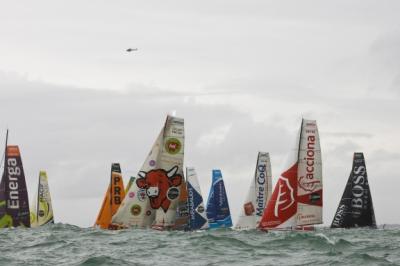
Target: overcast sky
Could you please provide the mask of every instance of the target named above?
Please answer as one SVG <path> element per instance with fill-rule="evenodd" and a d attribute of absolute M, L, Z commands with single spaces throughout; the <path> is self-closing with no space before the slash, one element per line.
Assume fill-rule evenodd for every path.
<path fill-rule="evenodd" d="M 47 169 L 56 221 L 90 227 L 94 222 L 107 187 L 112 162 L 120 162 L 125 180 L 138 171 L 164 123 L 166 115 L 173 111 L 185 119 L 185 165 L 197 167 L 203 195 L 208 195 L 212 168 L 222 168 L 234 221 L 241 207 L 254 171 L 258 151 L 270 152 L 274 185 L 282 170 L 285 158 L 292 146 L 302 118 L 316 119 L 320 131 L 324 180 L 324 223 L 330 225 L 351 169 L 353 152 L 364 151 L 377 223 L 400 223 L 398 207 L 400 151 L 400 1 L 233 1 L 6 1 L 0 0 L 0 138 L 4 139 L 6 128 L 10 129 L 9 143 L 20 145 L 30 196 L 34 194 L 40 169 Z M 139 49 L 131 53 L 124 52 L 129 47 Z"/>

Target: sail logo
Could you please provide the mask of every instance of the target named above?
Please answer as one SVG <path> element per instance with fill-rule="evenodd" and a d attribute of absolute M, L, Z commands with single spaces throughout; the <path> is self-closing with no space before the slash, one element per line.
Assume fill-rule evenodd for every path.
<path fill-rule="evenodd" d="M 165 148 L 168 153 L 174 155 L 178 153 L 181 149 L 182 145 L 180 141 L 176 138 L 171 138 L 167 140 L 165 144 Z"/>
<path fill-rule="evenodd" d="M 332 223 L 333 226 L 339 227 L 341 224 L 344 217 L 344 214 L 347 208 L 346 209 L 346 205 L 343 204 L 339 206 Z"/>
<path fill-rule="evenodd" d="M 121 182 L 121 177 L 118 175 L 117 174 L 114 178 L 113 183 L 113 192 L 114 198 L 113 196 L 114 203 L 118 205 L 121 204 L 121 187 L 117 185 Z"/>
<path fill-rule="evenodd" d="M 320 180 L 316 180 L 314 179 L 315 163 L 315 147 L 316 139 L 315 135 L 308 135 L 307 139 L 306 154 L 305 158 L 304 158 L 306 166 L 305 168 L 306 172 L 305 176 L 300 176 L 298 180 L 299 187 L 303 189 L 304 191 L 313 192 L 316 188 L 321 182 Z M 312 130 L 307 130 L 307 133 L 314 133 L 314 131 Z"/>
<path fill-rule="evenodd" d="M 21 170 L 19 166 L 17 164 L 17 159 L 15 158 L 9 158 L 7 159 L 7 163 L 8 185 L 8 190 L 9 196 L 7 202 L 7 207 L 11 209 L 19 209 L 19 190 L 18 192 L 19 185 L 18 181 L 21 174 Z"/>
<path fill-rule="evenodd" d="M 256 209 L 256 215 L 258 216 L 262 216 L 264 210 L 265 196 L 265 190 L 264 186 L 266 181 L 267 174 L 266 173 L 266 168 L 267 168 L 266 164 L 259 164 L 257 168 L 258 172 L 257 181 L 258 187 L 258 191 L 256 200 L 257 204 Z"/>
<path fill-rule="evenodd" d="M 363 197 L 365 196 L 364 193 L 364 186 L 366 179 L 365 174 L 366 176 L 366 170 L 365 166 L 355 166 L 353 170 L 354 175 L 352 179 L 352 198 L 351 202 L 352 212 L 353 217 L 359 217 L 362 213 L 362 211 L 364 206 L 364 202 Z"/>
<path fill-rule="evenodd" d="M 280 180 L 279 178 L 278 193 L 277 198 L 274 210 L 274 213 L 275 217 L 280 217 L 278 212 L 281 212 L 287 209 L 292 206 L 295 202 L 294 194 L 294 190 L 291 186 L 289 182 L 288 178 L 283 177 L 281 176 Z"/>
<path fill-rule="evenodd" d="M 166 213 L 171 203 L 171 199 L 179 197 L 179 190 L 176 188 L 182 183 L 183 177 L 179 174 L 177 174 L 178 166 L 174 166 L 168 171 L 162 169 L 158 169 L 152 170 L 148 172 L 140 171 L 138 175 L 139 177 L 136 181 L 137 186 L 142 189 L 146 189 L 146 193 L 150 200 L 150 204 L 153 209 L 158 209 L 161 207 L 164 211 Z M 175 188 L 176 190 L 172 189 L 170 188 Z"/>

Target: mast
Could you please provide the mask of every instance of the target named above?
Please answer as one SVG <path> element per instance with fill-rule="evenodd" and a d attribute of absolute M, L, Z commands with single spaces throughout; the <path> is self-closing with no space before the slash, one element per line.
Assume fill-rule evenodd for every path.
<path fill-rule="evenodd" d="M 37 205 L 36 210 L 36 221 L 38 224 L 39 220 L 39 203 L 40 193 L 41 177 L 40 173 L 39 172 L 38 188 L 36 202 Z"/>

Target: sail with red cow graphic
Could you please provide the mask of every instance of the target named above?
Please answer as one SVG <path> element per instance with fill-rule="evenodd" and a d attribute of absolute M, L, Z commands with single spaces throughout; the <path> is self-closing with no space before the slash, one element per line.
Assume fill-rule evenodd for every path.
<path fill-rule="evenodd" d="M 161 180 L 158 186 L 159 190 L 158 199 L 163 201 L 163 208 L 157 208 L 155 220 L 153 224 L 153 228 L 158 229 L 167 229 L 174 228 L 176 216 L 181 190 L 184 184 L 183 166 L 184 154 L 184 119 L 171 116 L 168 116 L 165 124 L 163 138 L 163 143 L 161 149 L 159 164 L 159 168 L 167 173 L 167 179 L 159 179 Z M 163 180 L 167 181 L 167 185 L 161 186 Z"/>
<path fill-rule="evenodd" d="M 136 181 L 140 178 L 145 176 L 147 173 L 157 169 L 157 162 L 159 161 L 160 149 L 162 142 L 164 129 L 162 129 L 151 149 L 141 168 L 137 178 L 132 183 L 127 192 L 120 207 L 112 219 L 112 223 L 118 225 L 126 227 L 145 228 L 151 226 L 154 220 L 155 214 L 155 210 L 150 205 L 150 201 L 146 189 L 138 186 Z"/>
<path fill-rule="evenodd" d="M 167 116 L 165 124 L 135 180 L 127 192 L 124 200 L 121 206 L 113 218 L 113 223 L 123 226 L 130 227 L 141 227 L 139 228 L 152 227 L 158 229 L 172 229 L 175 222 L 177 204 L 179 199 L 181 186 L 184 182 L 182 169 L 183 165 L 184 131 L 184 120 L 173 116 Z"/>
<path fill-rule="evenodd" d="M 260 223 L 259 228 L 264 230 L 275 229 L 301 229 L 305 226 L 318 224 L 322 224 L 322 163 L 319 136 L 317 125 L 315 120 L 309 120 L 303 119 L 296 145 L 290 156 L 284 171 L 281 175 L 276 185 L 273 193 L 267 205 Z"/>

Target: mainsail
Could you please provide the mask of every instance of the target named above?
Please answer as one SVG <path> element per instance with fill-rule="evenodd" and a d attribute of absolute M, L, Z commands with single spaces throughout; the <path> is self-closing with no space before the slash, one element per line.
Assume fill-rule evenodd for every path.
<path fill-rule="evenodd" d="M 272 193 L 271 166 L 269 154 L 270 153 L 260 152 L 258 154 L 255 173 L 251 181 L 250 187 L 247 195 L 246 200 L 241 210 L 239 218 L 237 223 L 234 228 L 244 230 L 257 228 L 260 221 L 262 217 L 265 207 Z"/>
<path fill-rule="evenodd" d="M 6 145 L 4 170 L 0 186 L 0 228 L 9 227 L 17 227 L 19 226 L 30 227 L 30 216 L 28 196 L 24 172 L 20 152 L 18 146 Z"/>
<path fill-rule="evenodd" d="M 223 180 L 222 175 L 220 170 L 213 170 L 212 175 L 212 183 L 207 204 L 207 216 L 210 228 L 216 228 L 231 227 L 232 223 L 228 201 Z"/>
<path fill-rule="evenodd" d="M 259 226 L 260 229 L 281 229 L 302 228 L 302 226 L 318 224 L 322 224 L 322 165 L 320 143 L 317 125 L 315 120 L 309 120 L 303 119 L 297 141 L 297 145 L 289 159 L 285 169 L 277 183 L 265 210 Z"/>
<path fill-rule="evenodd" d="M 49 188 L 47 175 L 45 171 L 40 171 L 39 176 L 38 189 L 35 197 L 32 203 L 31 210 L 31 227 L 35 227 L 44 225 L 50 223 L 54 223 L 53 211 Z"/>
<path fill-rule="evenodd" d="M 173 228 L 174 226 L 179 198 L 181 185 L 184 181 L 183 175 L 184 139 L 184 119 L 172 116 L 168 116 L 164 125 L 151 151 L 138 174 L 138 177 L 132 185 L 127 194 L 120 208 L 113 218 L 113 223 L 125 226 L 144 227 L 152 226 L 158 229 Z"/>
<path fill-rule="evenodd" d="M 155 216 L 155 211 L 151 208 L 149 199 L 145 188 L 139 188 L 136 181 L 132 183 L 124 198 L 120 207 L 117 212 L 112 219 L 112 223 L 115 224 L 126 227 L 136 227 L 143 228 L 151 226 Z M 163 137 L 163 133 L 164 129 L 162 129 L 158 136 L 142 166 L 139 173 L 146 173 L 151 171 L 157 168 L 157 163 L 159 160 L 160 153 L 160 149 L 162 144 Z"/>
<path fill-rule="evenodd" d="M 354 153 L 352 169 L 343 194 L 337 210 L 332 222 L 331 228 L 340 228 L 363 227 L 370 226 L 368 227 L 376 228 L 376 224 L 371 194 L 367 177 L 367 172 L 363 153 Z"/>
<path fill-rule="evenodd" d="M 195 169 L 192 167 L 187 167 L 186 170 L 187 183 L 188 199 L 188 210 L 189 216 L 188 229 L 191 230 L 205 229 L 209 228 L 209 226 L 205 209 L 201 192 L 200 187 Z"/>
<path fill-rule="evenodd" d="M 159 168 L 160 174 L 158 178 L 157 184 L 152 184 L 154 179 L 148 172 L 142 182 L 145 181 L 148 187 L 147 192 L 154 185 L 158 188 L 158 196 L 150 196 L 151 206 L 157 210 L 155 220 L 153 224 L 153 228 L 158 229 L 171 228 L 175 225 L 176 211 L 179 199 L 181 186 L 184 181 L 183 174 L 184 146 L 184 120 L 180 118 L 168 116 L 165 124 L 163 138 L 163 144 L 161 148 L 159 163 Z"/>
<path fill-rule="evenodd" d="M 115 227 L 111 225 L 111 221 L 112 217 L 116 212 L 121 204 L 122 201 L 125 196 L 125 192 L 124 187 L 123 180 L 119 163 L 112 163 L 110 182 L 99 213 L 95 223 L 95 225 L 103 229 L 115 229 Z"/>

